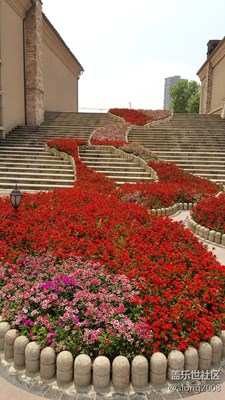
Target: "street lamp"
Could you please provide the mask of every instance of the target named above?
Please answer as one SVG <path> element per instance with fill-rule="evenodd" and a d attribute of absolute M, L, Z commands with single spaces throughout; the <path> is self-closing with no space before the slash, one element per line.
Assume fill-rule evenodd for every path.
<path fill-rule="evenodd" d="M 16 184 L 14 189 L 11 191 L 10 195 L 10 199 L 11 203 L 15 210 L 16 212 L 20 204 L 22 199 L 22 195 L 21 191 L 17 188 L 17 184 Z"/>

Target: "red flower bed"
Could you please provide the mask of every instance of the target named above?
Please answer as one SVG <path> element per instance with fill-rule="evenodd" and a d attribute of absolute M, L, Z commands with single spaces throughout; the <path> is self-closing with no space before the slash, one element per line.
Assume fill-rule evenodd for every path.
<path fill-rule="evenodd" d="M 169 162 L 160 161 L 160 162 L 149 161 L 148 164 L 150 166 L 156 171 L 159 178 L 161 182 L 168 183 L 172 183 L 178 185 L 183 193 L 185 198 L 185 192 L 187 192 L 187 198 L 194 197 L 198 200 L 202 197 L 207 196 L 214 195 L 223 190 L 221 186 L 211 181 L 194 175 L 189 173 L 178 167 L 175 163 Z"/>
<path fill-rule="evenodd" d="M 172 206 L 173 204 L 181 202 L 194 203 L 202 198 L 219 192 L 220 186 L 210 181 L 197 177 L 186 172 L 172 163 L 149 161 L 148 164 L 150 166 L 157 172 L 160 182 L 155 183 L 149 182 L 144 182 L 132 184 L 127 183 L 121 186 L 114 194 L 119 196 L 120 200 L 143 205 L 149 208 L 159 208 Z"/>
<path fill-rule="evenodd" d="M 216 197 L 212 196 L 208 198 L 201 200 L 192 210 L 192 218 L 199 224 L 211 229 L 225 234 L 225 193 L 221 193 L 220 195 Z"/>
<path fill-rule="evenodd" d="M 109 112 L 116 115 L 121 117 L 124 118 L 125 121 L 135 125 L 144 125 L 148 122 L 152 121 L 154 119 L 150 116 L 145 115 L 142 111 L 130 109 L 125 109 L 113 108 L 115 109 L 110 109 Z"/>
<path fill-rule="evenodd" d="M 144 125 L 149 122 L 155 121 L 161 119 L 167 118 L 171 113 L 169 110 L 139 110 L 123 108 L 113 108 L 109 110 L 110 113 L 118 116 L 123 118 L 125 121 L 135 125 Z"/>
<path fill-rule="evenodd" d="M 77 145 L 69 138 L 69 142 L 57 140 L 57 147 L 60 151 L 67 146 L 72 146 L 72 152 L 77 160 L 78 181 L 74 188 L 30 195 L 24 194 L 22 203 L 16 215 L 9 203 L 9 199 L 0 199 L 0 241 L 2 265 L 0 269 L 1 279 L 17 272 L 17 258 L 22 254 L 31 254 L 39 256 L 40 252 L 49 251 L 60 260 L 70 257 L 79 257 L 88 262 L 98 262 L 111 274 L 125 274 L 130 281 L 134 282 L 140 293 L 134 291 L 130 303 L 137 306 L 137 313 L 142 310 L 140 317 L 144 324 L 148 324 L 151 335 L 145 346 L 145 353 L 148 357 L 152 351 L 160 350 L 166 353 L 173 348 L 184 350 L 191 344 L 197 346 L 200 340 L 206 340 L 225 327 L 225 309 L 224 296 L 225 274 L 224 269 L 197 239 L 179 223 L 174 223 L 168 218 L 157 217 L 147 212 L 146 208 L 139 205 L 120 202 L 113 194 L 113 183 L 85 166 L 78 160 Z M 0 297 L 0 308 L 5 306 L 4 297 Z M 33 284 L 37 284 L 39 277 L 36 273 Z M 47 267 L 46 274 L 50 273 L 46 264 L 42 263 L 43 269 Z M 9 321 L 14 317 L 12 306 Z M 126 350 L 121 350 L 121 354 L 126 354 Z M 27 264 L 28 273 L 31 267 Z M 26 308 L 26 297 L 23 304 Z"/>

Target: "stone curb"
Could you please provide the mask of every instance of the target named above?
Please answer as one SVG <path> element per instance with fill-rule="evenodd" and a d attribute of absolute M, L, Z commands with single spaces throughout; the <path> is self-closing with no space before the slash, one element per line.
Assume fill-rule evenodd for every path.
<path fill-rule="evenodd" d="M 220 233 L 222 232 L 217 232 L 199 224 L 196 222 L 191 218 L 188 221 L 188 227 L 192 233 L 196 234 L 195 235 L 212 243 L 218 244 L 224 246 L 225 246 L 225 234 Z"/>
<path fill-rule="evenodd" d="M 70 162 L 73 168 L 75 180 L 76 180 L 76 167 L 74 158 L 68 154 L 64 152 L 59 151 L 53 147 L 49 147 L 45 142 L 45 151 L 57 157 L 62 158 L 65 160 Z"/>
<path fill-rule="evenodd" d="M 225 330 L 221 331 L 220 336 L 214 336 L 207 342 L 201 341 L 198 350 L 191 346 L 183 353 L 178 350 L 171 350 L 167 358 L 162 352 L 156 352 L 148 359 L 141 355 L 135 356 L 131 362 L 124 356 L 120 355 L 114 358 L 112 364 L 106 356 L 97 356 L 94 361 L 86 354 L 81 354 L 75 357 L 68 351 L 64 350 L 57 355 L 51 347 L 47 347 L 41 350 L 40 345 L 36 342 L 29 342 L 27 338 L 23 336 L 19 336 L 15 329 L 10 329 L 10 325 L 6 322 L 0 322 L 0 354 L 2 351 L 4 362 L 13 362 L 16 369 L 25 369 L 25 375 L 31 377 L 38 373 L 42 381 L 51 383 L 51 379 L 55 378 L 59 387 L 64 387 L 72 384 L 78 388 L 87 388 L 92 384 L 95 390 L 106 389 L 112 384 L 114 390 L 119 390 L 123 391 L 128 389 L 130 385 L 143 390 L 149 384 L 157 386 L 166 384 L 167 380 L 171 382 L 175 379 L 176 383 L 182 380 L 182 374 L 193 371 L 207 371 L 211 368 L 215 369 L 220 367 L 222 360 L 225 356 Z"/>
<path fill-rule="evenodd" d="M 158 216 L 175 215 L 178 211 L 191 210 L 194 205 L 193 203 L 178 203 L 172 206 L 163 208 L 155 209 L 150 209 L 151 212 Z"/>

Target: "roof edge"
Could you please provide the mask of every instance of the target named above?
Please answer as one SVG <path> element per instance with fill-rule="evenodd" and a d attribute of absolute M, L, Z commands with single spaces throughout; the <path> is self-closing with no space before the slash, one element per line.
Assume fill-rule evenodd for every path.
<path fill-rule="evenodd" d="M 201 71 L 206 65 L 207 63 L 213 56 L 219 48 L 225 41 L 225 35 L 223 38 L 214 50 L 209 56 L 206 60 L 202 65 L 198 71 L 197 71 L 196 75 L 199 75 Z"/>

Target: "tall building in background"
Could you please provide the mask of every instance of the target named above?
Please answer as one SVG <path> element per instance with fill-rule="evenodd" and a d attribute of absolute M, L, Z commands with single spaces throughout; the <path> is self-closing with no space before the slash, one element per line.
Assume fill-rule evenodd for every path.
<path fill-rule="evenodd" d="M 182 78 L 179 76 L 174 76 L 172 77 L 165 78 L 164 91 L 164 103 L 163 108 L 165 109 L 169 109 L 170 107 L 171 98 L 170 94 L 170 90 L 173 85 L 179 80 Z"/>

